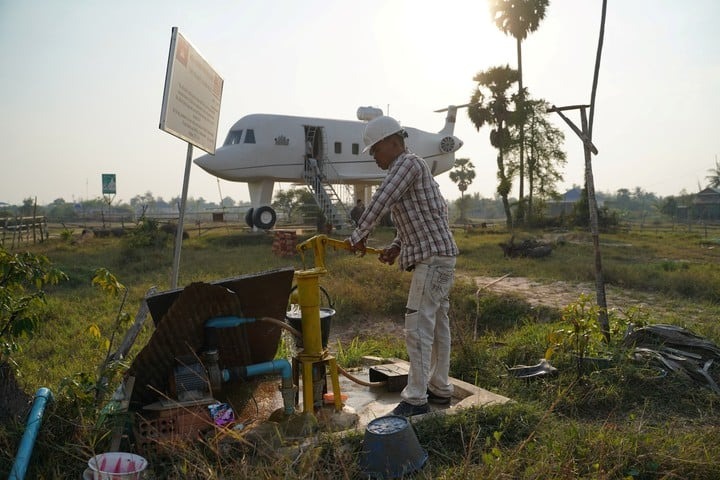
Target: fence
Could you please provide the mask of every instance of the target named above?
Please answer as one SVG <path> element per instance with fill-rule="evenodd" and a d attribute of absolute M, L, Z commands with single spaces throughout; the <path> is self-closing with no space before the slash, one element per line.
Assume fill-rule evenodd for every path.
<path fill-rule="evenodd" d="M 9 217 L 5 219 L 2 225 L 2 233 L 0 236 L 0 245 L 4 246 L 10 242 L 10 248 L 14 248 L 17 243 L 18 247 L 23 241 L 26 243 L 33 243 L 42 242 L 48 238 L 48 234 L 47 221 L 45 216 L 36 216 L 32 217 Z"/>

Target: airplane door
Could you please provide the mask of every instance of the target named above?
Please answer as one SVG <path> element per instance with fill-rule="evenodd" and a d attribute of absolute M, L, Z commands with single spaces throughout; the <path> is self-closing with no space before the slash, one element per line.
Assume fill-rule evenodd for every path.
<path fill-rule="evenodd" d="M 306 160 L 310 158 L 316 159 L 318 163 L 318 167 L 322 170 L 322 163 L 326 156 L 326 141 L 324 129 L 322 126 L 305 125 L 304 127 L 305 131 L 306 149 Z"/>

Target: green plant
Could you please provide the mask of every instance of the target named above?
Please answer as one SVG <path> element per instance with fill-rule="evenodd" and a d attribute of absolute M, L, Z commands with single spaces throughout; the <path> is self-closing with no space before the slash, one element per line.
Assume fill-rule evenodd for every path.
<path fill-rule="evenodd" d="M 60 237 L 63 242 L 70 243 L 72 239 L 73 234 L 73 230 L 72 229 L 64 228 L 60 233 Z"/>
<path fill-rule="evenodd" d="M 102 292 L 113 298 L 117 298 L 122 291 L 122 299 L 120 303 L 114 324 L 109 338 L 103 336 L 100 328 L 97 323 L 91 323 L 87 330 L 93 337 L 101 341 L 100 345 L 105 351 L 105 358 L 100 368 L 95 390 L 96 392 L 95 399 L 97 403 L 100 403 L 105 394 L 112 378 L 116 377 L 126 366 L 121 359 L 116 359 L 111 356 L 115 337 L 123 328 L 129 324 L 130 315 L 123 310 L 128 294 L 128 289 L 110 272 L 106 268 L 101 268 L 96 271 L 92 281 L 93 286 L 100 288 Z"/>
<path fill-rule="evenodd" d="M 402 358 L 407 359 L 404 343 L 401 339 L 374 339 L 362 340 L 356 337 L 345 347 L 340 341 L 336 342 L 338 364 L 344 367 L 349 368 L 356 367 L 362 364 L 361 360 L 363 356 L 377 356 L 385 358 Z"/>
<path fill-rule="evenodd" d="M 599 309 L 597 305 L 591 303 L 589 295 L 581 294 L 577 302 L 567 305 L 562 312 L 562 322 L 569 325 L 569 327 L 558 329 L 548 335 L 550 345 L 545 354 L 545 358 L 549 360 L 557 350 L 574 355 L 579 375 L 583 374 L 583 361 L 589 354 L 595 354 L 600 351 L 600 347 L 605 339 L 597 321 Z"/>
<path fill-rule="evenodd" d="M 29 252 L 12 254 L 0 246 L 0 363 L 10 360 L 11 354 L 19 350 L 18 338 L 32 334 L 36 325 L 43 320 L 41 307 L 45 301 L 45 287 L 67 279 L 64 273 L 53 266 L 45 256 L 33 254 Z"/>

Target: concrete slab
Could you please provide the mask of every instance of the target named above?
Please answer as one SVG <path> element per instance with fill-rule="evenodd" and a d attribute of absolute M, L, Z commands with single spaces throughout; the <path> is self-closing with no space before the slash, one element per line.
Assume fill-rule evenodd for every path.
<path fill-rule="evenodd" d="M 369 422 L 376 418 L 389 414 L 401 400 L 400 391 L 389 391 L 383 386 L 371 387 L 360 384 L 341 374 L 339 377 L 341 393 L 348 396 L 344 404 L 344 413 L 355 413 L 358 417 L 356 428 L 363 431 Z M 428 414 L 411 417 L 414 423 L 427 415 L 438 414 L 454 414 L 465 408 L 495 404 L 502 404 L 512 400 L 455 378 L 450 378 L 454 388 L 454 392 L 450 405 L 437 405 L 430 403 L 430 410 Z M 369 383 L 370 366 L 366 366 L 347 372 L 358 380 Z M 331 416 L 334 409 L 334 405 L 325 405 L 320 416 Z M 407 361 L 392 358 L 393 363 L 409 366 Z M 328 385 L 332 384 L 328 378 Z"/>

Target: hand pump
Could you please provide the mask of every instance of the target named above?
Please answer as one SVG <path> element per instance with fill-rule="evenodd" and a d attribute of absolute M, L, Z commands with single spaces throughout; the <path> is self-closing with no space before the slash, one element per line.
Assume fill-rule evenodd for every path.
<path fill-rule="evenodd" d="M 335 411 L 341 411 L 342 404 L 336 359 L 322 345 L 320 313 L 320 292 L 319 277 L 327 273 L 325 262 L 325 252 L 328 245 L 338 249 L 351 250 L 350 245 L 340 240 L 330 238 L 325 235 L 317 235 L 297 245 L 296 249 L 300 254 L 303 265 L 303 270 L 294 272 L 297 285 L 298 302 L 301 310 L 301 317 L 303 349 L 293 361 L 293 371 L 297 372 L 298 361 L 302 366 L 303 394 L 304 412 L 312 412 L 315 393 L 321 394 L 315 386 L 322 386 L 323 378 L 313 378 L 314 364 L 329 364 L 334 397 Z M 305 269 L 305 251 L 313 250 L 315 267 Z M 381 254 L 382 250 L 371 248 L 366 248 L 366 253 Z"/>

